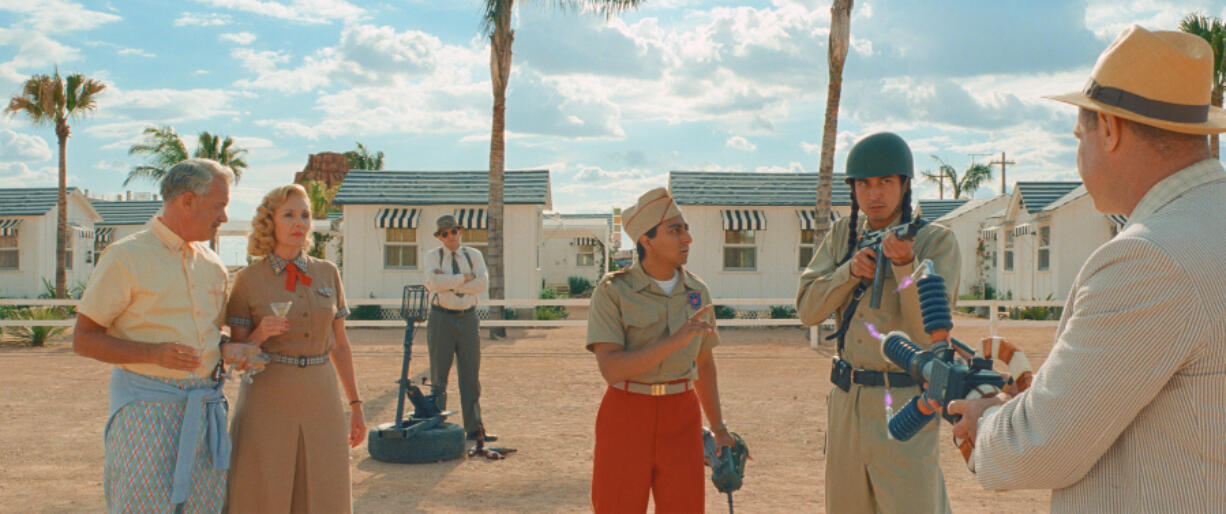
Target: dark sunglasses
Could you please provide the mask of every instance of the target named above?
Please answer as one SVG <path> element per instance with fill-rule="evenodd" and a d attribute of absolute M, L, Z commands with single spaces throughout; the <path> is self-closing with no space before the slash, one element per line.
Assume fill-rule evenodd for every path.
<path fill-rule="evenodd" d="M 456 228 L 450 229 L 445 229 L 436 233 L 435 236 L 445 236 L 454 235 L 460 232 L 460 229 Z"/>

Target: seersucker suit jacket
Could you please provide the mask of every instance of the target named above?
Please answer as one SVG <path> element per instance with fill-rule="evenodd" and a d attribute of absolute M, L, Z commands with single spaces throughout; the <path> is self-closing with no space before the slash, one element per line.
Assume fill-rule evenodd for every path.
<path fill-rule="evenodd" d="M 1051 354 L 1036 374 L 1030 389 L 1003 405 L 989 410 L 980 420 L 974 456 L 980 484 L 988 489 L 1052 489 L 1052 512 L 1196 512 L 1226 511 L 1226 174 L 1218 160 L 1205 160 L 1182 170 L 1155 185 L 1140 201 L 1121 233 L 1094 251 L 1080 271 L 1069 294 Z"/>

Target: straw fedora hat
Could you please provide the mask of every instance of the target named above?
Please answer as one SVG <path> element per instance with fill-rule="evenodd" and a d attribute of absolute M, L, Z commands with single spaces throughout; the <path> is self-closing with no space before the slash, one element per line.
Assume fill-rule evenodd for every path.
<path fill-rule="evenodd" d="M 1175 132 L 1204 135 L 1226 132 L 1226 110 L 1210 105 L 1214 54 L 1208 43 L 1196 35 L 1172 31 L 1149 31 L 1137 25 L 1133 25 L 1120 34 L 1100 56 L 1083 91 L 1047 98 Z"/>

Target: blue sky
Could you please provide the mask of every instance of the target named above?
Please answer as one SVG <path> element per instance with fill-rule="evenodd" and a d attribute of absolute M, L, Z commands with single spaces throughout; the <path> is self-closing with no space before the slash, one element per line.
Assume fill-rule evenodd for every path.
<path fill-rule="evenodd" d="M 108 83 L 96 114 L 74 123 L 68 151 L 69 184 L 96 192 L 122 192 L 126 172 L 141 161 L 126 154 L 145 126 L 167 124 L 189 137 L 203 130 L 233 136 L 250 151 L 250 168 L 234 192 L 230 217 L 248 220 L 264 191 L 292 180 L 312 152 L 352 150 L 355 140 L 386 153 L 387 169 L 447 170 L 487 168 L 491 102 L 487 41 L 479 34 L 481 2 L 474 0 L 389 0 L 367 3 L 338 0 L 235 0 L 74 2 L 65 0 L 0 0 L 0 91 L 14 95 L 25 78 L 58 65 L 64 73 L 80 72 Z M 829 2 L 811 0 L 732 1 L 660 0 L 614 19 L 554 9 L 551 1 L 535 0 L 516 8 L 513 70 L 508 95 L 507 168 L 546 168 L 551 171 L 554 208 L 564 212 L 594 212 L 627 205 L 643 190 L 664 185 L 669 170 L 817 171 L 825 98 Z M 1121 29 L 1135 22 L 1152 29 L 1172 28 L 1191 11 L 1226 17 L 1226 4 L 1218 0 L 1090 0 L 1017 2 L 858 1 L 852 15 L 852 48 L 846 64 L 835 171 L 854 139 L 883 129 L 898 132 L 911 143 L 919 170 L 934 168 L 933 153 L 962 170 L 975 154 L 1009 153 L 1009 180 L 1075 180 L 1074 109 L 1039 98 L 1081 88 L 1096 57 Z M 56 149 L 53 131 L 16 117 L 0 119 L 0 187 L 55 185 Z M 937 197 L 936 185 L 920 182 L 917 198 Z M 133 183 L 127 190 L 153 191 L 153 183 Z M 997 194 L 999 178 L 976 196 Z"/>

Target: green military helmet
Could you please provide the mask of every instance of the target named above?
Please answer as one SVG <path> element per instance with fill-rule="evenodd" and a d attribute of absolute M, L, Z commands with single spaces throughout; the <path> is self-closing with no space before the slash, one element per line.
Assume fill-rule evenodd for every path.
<path fill-rule="evenodd" d="M 855 143 L 848 154 L 846 165 L 846 176 L 849 183 L 855 179 L 859 179 L 892 175 L 901 175 L 910 179 L 914 177 L 912 154 L 908 145 L 900 136 L 889 132 L 881 132 L 864 137 Z"/>

